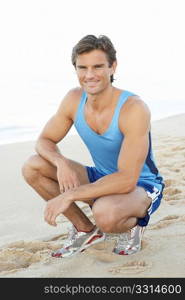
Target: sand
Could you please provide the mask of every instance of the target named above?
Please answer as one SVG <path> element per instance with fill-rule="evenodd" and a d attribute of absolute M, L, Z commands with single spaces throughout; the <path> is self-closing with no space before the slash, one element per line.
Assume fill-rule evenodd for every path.
<path fill-rule="evenodd" d="M 141 252 L 128 256 L 120 256 L 112 253 L 112 249 L 116 240 L 116 235 L 109 235 L 106 241 L 90 248 L 74 257 L 65 259 L 56 259 L 51 257 L 51 250 L 61 247 L 66 236 L 69 224 L 68 220 L 62 215 L 59 219 L 58 227 L 53 227 L 45 223 L 43 216 L 45 202 L 24 181 L 21 174 L 22 163 L 34 152 L 34 142 L 15 143 L 1 146 L 0 151 L 1 179 L 0 239 L 0 277 L 24 277 L 28 278 L 35 277 L 63 278 L 68 277 L 119 277 L 123 278 L 130 277 L 146 278 L 155 277 L 185 277 L 185 113 L 152 122 L 153 149 L 156 162 L 161 174 L 164 178 L 166 186 L 164 192 L 164 197 L 159 208 L 152 216 L 143 238 Z M 73 135 L 65 138 L 60 144 L 61 151 L 68 157 L 86 164 L 91 164 L 91 159 L 84 145 L 77 136 Z M 91 219 L 91 212 L 87 205 L 78 201 L 78 204 Z"/>

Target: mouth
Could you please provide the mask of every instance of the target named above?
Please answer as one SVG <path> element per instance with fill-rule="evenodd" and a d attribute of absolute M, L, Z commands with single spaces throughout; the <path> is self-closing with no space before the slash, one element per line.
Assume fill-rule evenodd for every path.
<path fill-rule="evenodd" d="M 98 83 L 100 81 L 87 81 L 89 82 L 85 82 L 87 86 L 91 87 L 95 87 Z"/>

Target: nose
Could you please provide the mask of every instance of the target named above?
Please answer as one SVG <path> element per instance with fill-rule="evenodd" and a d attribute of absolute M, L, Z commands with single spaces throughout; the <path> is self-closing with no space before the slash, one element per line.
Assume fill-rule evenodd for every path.
<path fill-rule="evenodd" d="M 93 70 L 90 68 L 88 68 L 86 72 L 86 79 L 89 79 L 94 78 L 94 74 L 95 75 Z"/>

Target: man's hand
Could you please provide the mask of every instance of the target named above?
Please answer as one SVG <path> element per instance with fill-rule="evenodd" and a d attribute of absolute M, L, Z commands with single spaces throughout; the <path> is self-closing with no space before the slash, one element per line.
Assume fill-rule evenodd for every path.
<path fill-rule="evenodd" d="M 47 223 L 53 226 L 55 226 L 57 225 L 55 220 L 58 215 L 65 212 L 70 206 L 73 202 L 70 195 L 71 194 L 70 191 L 69 192 L 63 193 L 63 194 L 56 197 L 51 200 L 49 200 L 46 206 L 44 213 L 44 218 Z"/>
<path fill-rule="evenodd" d="M 70 165 L 70 164 L 69 160 L 65 159 L 66 160 L 59 160 L 57 163 L 57 176 L 61 193 L 63 193 L 67 191 L 77 187 L 80 186 L 80 182 L 78 178 L 77 174 L 72 168 Z"/>

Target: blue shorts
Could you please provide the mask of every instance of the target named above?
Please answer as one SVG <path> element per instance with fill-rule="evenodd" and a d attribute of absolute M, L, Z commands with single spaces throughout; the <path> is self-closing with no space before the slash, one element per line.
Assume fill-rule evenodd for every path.
<path fill-rule="evenodd" d="M 161 191 L 157 189 L 154 185 L 146 183 L 142 181 L 143 182 L 138 182 L 137 186 L 140 186 L 144 188 L 148 196 L 148 197 L 152 199 L 151 205 L 149 207 L 147 211 L 147 214 L 142 218 L 138 218 L 138 220 L 137 224 L 141 226 L 147 226 L 150 219 L 150 215 L 157 210 L 157 209 L 160 205 L 163 194 L 162 193 L 163 189 L 163 185 L 162 184 L 162 189 Z M 86 166 L 87 171 L 89 180 L 91 183 L 94 182 L 104 176 L 106 175 L 101 173 L 94 167 L 92 167 Z"/>

